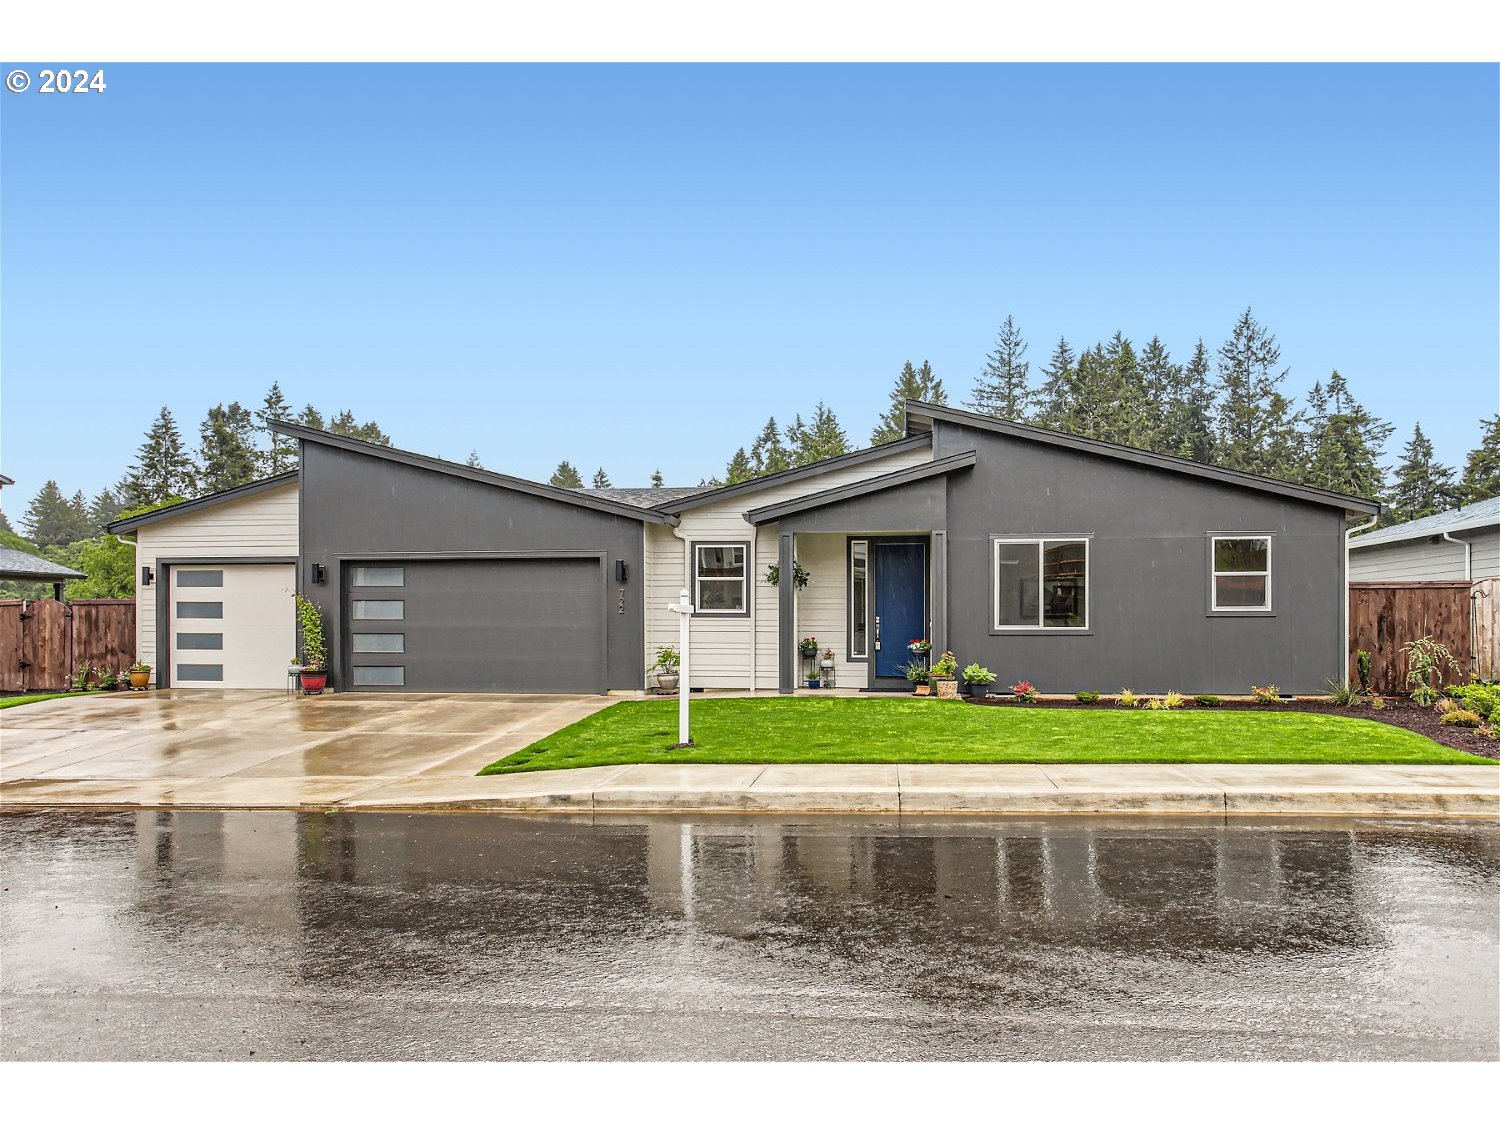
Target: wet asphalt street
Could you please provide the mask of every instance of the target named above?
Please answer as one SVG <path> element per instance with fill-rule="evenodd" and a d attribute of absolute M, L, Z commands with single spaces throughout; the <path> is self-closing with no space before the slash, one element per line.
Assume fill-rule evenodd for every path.
<path fill-rule="evenodd" d="M 840 819 L 649 818 L 611 823 L 486 815 L 49 812 L 0 816 L 0 1050 L 5 1059 L 609 1059 L 1496 1058 L 1499 1054 L 1500 834 L 1491 823 L 1323 823 L 1312 826 Z"/>

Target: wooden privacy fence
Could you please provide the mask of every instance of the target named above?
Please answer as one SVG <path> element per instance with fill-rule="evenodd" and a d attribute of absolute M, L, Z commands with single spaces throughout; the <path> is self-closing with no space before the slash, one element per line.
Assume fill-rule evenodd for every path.
<path fill-rule="evenodd" d="M 68 688 L 74 671 L 86 662 L 97 668 L 116 670 L 126 668 L 136 660 L 136 611 L 133 599 L 89 599 L 70 603 L 40 599 L 36 600 L 0 600 L 0 692 L 59 691 Z"/>
<path fill-rule="evenodd" d="M 1351 583 L 1349 613 L 1350 644 L 1349 661 L 1350 682 L 1358 684 L 1355 653 L 1362 649 L 1372 656 L 1372 687 L 1376 692 L 1393 694 L 1406 692 L 1406 669 L 1400 646 L 1409 641 L 1428 636 L 1446 647 L 1458 664 L 1458 672 L 1447 675 L 1446 682 L 1467 682 L 1474 660 L 1471 645 L 1470 582 L 1457 581 L 1416 583 Z"/>

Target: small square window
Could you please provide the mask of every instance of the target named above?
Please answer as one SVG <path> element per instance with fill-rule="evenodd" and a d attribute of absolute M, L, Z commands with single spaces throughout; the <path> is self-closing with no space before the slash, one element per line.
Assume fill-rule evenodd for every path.
<path fill-rule="evenodd" d="M 695 612 L 702 614 L 742 615 L 747 613 L 747 543 L 731 544 L 694 544 L 695 572 Z"/>
<path fill-rule="evenodd" d="M 1216 611 L 1268 611 L 1271 607 L 1271 539 L 1267 536 L 1211 536 L 1211 610 Z"/>

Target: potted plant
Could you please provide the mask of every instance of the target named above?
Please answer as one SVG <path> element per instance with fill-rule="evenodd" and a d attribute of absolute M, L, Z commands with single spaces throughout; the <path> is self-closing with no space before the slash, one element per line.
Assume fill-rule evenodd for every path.
<path fill-rule="evenodd" d="M 924 656 L 930 652 L 932 646 L 930 640 L 923 638 L 911 639 L 907 647 L 914 656 Z"/>
<path fill-rule="evenodd" d="M 908 681 L 912 683 L 915 695 L 924 696 L 930 693 L 929 677 L 930 671 L 925 663 L 913 660 L 908 662 L 904 667 L 904 674 Z"/>
<path fill-rule="evenodd" d="M 956 654 L 946 650 L 932 666 L 930 678 L 936 689 L 935 694 L 941 699 L 957 699 L 957 673 L 958 669 Z"/>
<path fill-rule="evenodd" d="M 834 650 L 830 647 L 823 650 L 820 662 L 820 668 L 827 670 L 832 670 L 835 666 L 836 656 Z"/>
<path fill-rule="evenodd" d="M 810 636 L 801 639 L 798 644 L 800 654 L 804 657 L 812 657 L 817 655 L 819 647 L 816 637 Z"/>
<path fill-rule="evenodd" d="M 981 700 L 986 697 L 990 684 L 994 683 L 998 676 L 988 669 L 975 663 L 971 663 L 963 669 L 962 676 L 964 682 L 968 687 L 971 698 Z"/>
<path fill-rule="evenodd" d="M 793 581 L 794 589 L 800 591 L 808 585 L 811 575 L 795 558 L 793 564 Z M 770 563 L 766 575 L 766 583 L 772 587 L 778 587 L 780 575 L 779 563 Z"/>
<path fill-rule="evenodd" d="M 308 695 L 321 694 L 327 685 L 326 644 L 321 610 L 315 603 L 299 594 L 295 595 L 297 616 L 301 637 L 301 654 L 302 660 L 299 671 L 299 680 L 302 691 Z"/>
<path fill-rule="evenodd" d="M 149 685 L 152 671 L 151 665 L 137 661 L 130 666 L 128 670 L 129 683 L 132 690 L 143 690 Z"/>
<path fill-rule="evenodd" d="M 657 649 L 655 663 L 646 670 L 648 675 L 654 672 L 659 691 L 670 693 L 678 690 L 680 679 L 680 654 L 676 649 L 669 646 L 662 646 Z"/>

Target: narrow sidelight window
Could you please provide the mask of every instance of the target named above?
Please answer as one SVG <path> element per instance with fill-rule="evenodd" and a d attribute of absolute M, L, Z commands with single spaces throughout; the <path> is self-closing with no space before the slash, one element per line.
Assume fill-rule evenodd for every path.
<path fill-rule="evenodd" d="M 849 656 L 851 660 L 868 659 L 868 635 L 869 601 L 868 597 L 869 547 L 867 540 L 852 540 L 850 544 L 850 585 L 849 602 L 850 624 Z"/>
<path fill-rule="evenodd" d="M 1269 610 L 1271 606 L 1270 582 L 1271 564 L 1271 541 L 1269 537 L 1212 536 L 1212 610 Z"/>
<path fill-rule="evenodd" d="M 1080 630 L 1088 628 L 1088 539 L 1019 539 L 997 538 L 993 540 L 992 629 L 996 631 L 1037 629 Z"/>
<path fill-rule="evenodd" d="M 404 600 L 353 600 L 352 605 L 352 617 L 357 620 L 404 620 Z"/>
<path fill-rule="evenodd" d="M 746 567 L 747 545 L 742 543 L 729 544 L 695 544 L 693 549 L 695 561 L 695 592 L 694 603 L 698 614 L 742 615 L 747 613 L 747 572 Z"/>

